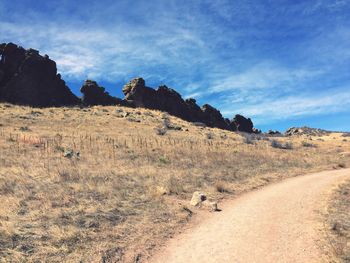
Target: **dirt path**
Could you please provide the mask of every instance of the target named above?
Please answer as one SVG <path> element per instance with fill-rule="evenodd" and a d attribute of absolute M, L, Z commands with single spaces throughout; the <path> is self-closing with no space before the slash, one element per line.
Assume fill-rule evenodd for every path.
<path fill-rule="evenodd" d="M 350 176 L 350 169 L 329 171 L 292 178 L 243 195 L 235 200 L 224 203 L 222 212 L 213 213 L 195 226 L 190 228 L 179 236 L 173 239 L 153 258 L 148 262 L 167 263 L 205 263 L 218 262 L 223 263 L 228 262 L 232 263 L 275 262 L 305 262 L 309 263 L 316 262 L 326 262 L 321 248 L 317 245 L 322 238 L 318 211 L 324 209 L 324 199 L 333 185 Z"/>

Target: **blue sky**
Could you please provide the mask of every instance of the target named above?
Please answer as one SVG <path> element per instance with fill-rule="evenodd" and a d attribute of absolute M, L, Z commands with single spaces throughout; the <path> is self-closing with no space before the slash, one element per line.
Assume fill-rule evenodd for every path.
<path fill-rule="evenodd" d="M 328 129 L 350 131 L 350 0 L 309 0 L 299 1 L 273 0 L 222 0 L 182 1 L 162 0 L 134 1 L 48 0 L 0 0 L 0 42 L 15 42 L 27 48 L 32 47 L 49 56 L 57 62 L 58 69 L 70 88 L 77 94 L 83 80 L 90 78 L 96 80 L 112 94 L 121 97 L 122 85 L 135 76 L 143 76 L 148 86 L 154 87 L 165 84 L 179 91 L 185 98 L 194 96 L 199 104 L 209 103 L 221 110 L 224 116 L 231 118 L 234 114 L 239 113 L 252 118 L 256 126 L 265 130 L 270 128 L 284 130 L 291 126 L 309 125 Z"/>

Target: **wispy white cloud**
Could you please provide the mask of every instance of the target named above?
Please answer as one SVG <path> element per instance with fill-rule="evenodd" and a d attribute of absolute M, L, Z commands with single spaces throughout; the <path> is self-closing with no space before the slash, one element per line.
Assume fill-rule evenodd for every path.
<path fill-rule="evenodd" d="M 200 102 L 208 102 L 221 109 L 228 118 L 239 112 L 255 118 L 260 123 L 267 121 L 266 115 L 271 119 L 282 119 L 286 116 L 303 116 L 331 111 L 343 111 L 349 101 L 349 93 L 334 92 L 333 83 L 341 78 L 345 85 L 350 80 L 346 74 L 350 52 L 350 33 L 349 24 L 344 19 L 344 15 L 336 15 L 349 4 L 346 0 L 316 0 L 293 3 L 284 6 L 279 3 L 246 0 L 234 1 L 225 0 L 211 1 L 158 0 L 150 1 L 121 1 L 104 0 L 104 5 L 96 1 L 87 1 L 84 7 L 68 0 L 54 1 L 43 1 L 42 5 L 52 11 L 48 12 L 17 6 L 5 0 L 0 2 L 0 35 L 2 41 L 14 41 L 26 47 L 32 47 L 50 55 L 57 63 L 58 69 L 67 81 L 82 81 L 86 78 L 111 82 L 125 81 L 134 76 L 143 76 L 147 82 L 159 84 L 164 83 L 180 91 L 186 97 L 195 97 Z M 12 12 L 1 11 L 14 5 Z M 309 95 L 318 90 L 322 91 L 315 96 Z M 333 16 L 320 16 L 330 12 Z"/>
<path fill-rule="evenodd" d="M 325 72 L 321 69 L 313 70 L 314 69 L 300 68 L 295 69 L 291 68 L 286 68 L 274 62 L 264 61 L 250 67 L 246 70 L 240 73 L 236 73 L 232 72 L 232 74 L 215 81 L 213 86 L 211 90 L 213 92 L 219 92 L 227 90 L 245 90 L 260 89 L 287 88 L 291 85 L 295 85 L 299 82 L 305 80 L 310 79 Z"/>
<path fill-rule="evenodd" d="M 228 105 L 224 106 L 223 114 L 228 115 L 232 115 L 237 112 L 251 116 L 254 118 L 256 124 L 267 124 L 279 120 L 316 115 L 328 114 L 338 112 L 346 112 L 350 110 L 350 88 L 342 88 L 341 89 L 337 89 L 328 93 L 323 92 L 320 94 L 311 94 L 305 93 L 298 95 L 289 95 L 278 99 L 274 97 L 270 98 L 267 96 L 259 99 L 258 103 L 252 104 L 236 106 L 234 110 L 230 107 Z"/>

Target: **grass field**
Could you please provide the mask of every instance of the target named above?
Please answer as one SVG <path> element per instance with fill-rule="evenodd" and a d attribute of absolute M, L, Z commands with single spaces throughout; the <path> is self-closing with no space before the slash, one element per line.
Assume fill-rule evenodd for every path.
<path fill-rule="evenodd" d="M 180 230 L 199 209 L 188 206 L 192 193 L 197 190 L 205 192 L 212 201 L 235 197 L 241 193 L 281 179 L 309 172 L 350 167 L 350 138 L 338 133 L 332 133 L 326 136 L 271 137 L 246 135 L 222 130 L 201 127 L 157 111 L 116 107 L 68 108 L 37 109 L 0 103 L 0 258 L 5 262 L 141 262 L 157 247 Z"/>

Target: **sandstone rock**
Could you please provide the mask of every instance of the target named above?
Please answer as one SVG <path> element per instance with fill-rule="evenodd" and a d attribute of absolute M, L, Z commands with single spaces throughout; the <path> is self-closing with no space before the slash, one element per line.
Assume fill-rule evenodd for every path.
<path fill-rule="evenodd" d="M 321 136 L 329 134 L 330 132 L 325 130 L 314 128 L 312 128 L 304 126 L 305 127 L 292 127 L 288 129 L 287 130 L 285 133 L 286 136 L 300 135 L 317 136 Z"/>
<path fill-rule="evenodd" d="M 117 105 L 118 103 L 118 99 L 109 95 L 107 91 L 106 93 L 104 88 L 99 86 L 96 81 L 90 80 L 86 80 L 80 90 L 83 94 L 83 98 L 82 101 L 84 105 L 92 106 L 93 105 L 105 105 L 103 106 L 112 105 Z"/>
<path fill-rule="evenodd" d="M 202 205 L 205 207 L 209 208 L 211 212 L 212 211 L 216 211 L 220 210 L 218 208 L 217 202 L 212 202 L 208 200 L 206 200 L 202 202 Z"/>
<path fill-rule="evenodd" d="M 253 124 L 250 118 L 245 118 L 244 116 L 237 114 L 232 121 L 236 126 L 238 131 L 250 133 L 253 133 Z"/>
<path fill-rule="evenodd" d="M 195 206 L 200 206 L 202 203 L 203 202 L 207 199 L 205 195 L 205 194 L 202 193 L 198 191 L 196 191 L 195 193 L 194 191 L 192 198 L 190 202 L 190 205 Z"/>
<path fill-rule="evenodd" d="M 170 194 L 170 190 L 167 188 L 163 186 L 157 186 L 156 189 L 157 194 L 160 195 L 166 195 Z"/>
<path fill-rule="evenodd" d="M 12 43 L 4 43 L 0 45 L 0 53 L 1 57 L 0 64 L 0 101 L 10 102 L 8 103 L 27 105 L 35 107 L 62 106 L 66 106 L 79 104 L 80 100 L 71 92 L 57 73 L 56 63 L 48 58 L 48 56 L 41 56 L 37 50 L 31 49 L 26 50 Z"/>
<path fill-rule="evenodd" d="M 220 112 L 209 104 L 206 104 L 202 106 L 202 110 L 204 114 L 204 123 L 205 123 L 210 127 L 215 127 L 228 130 L 229 129 L 229 125 L 228 124 L 222 116 Z"/>

